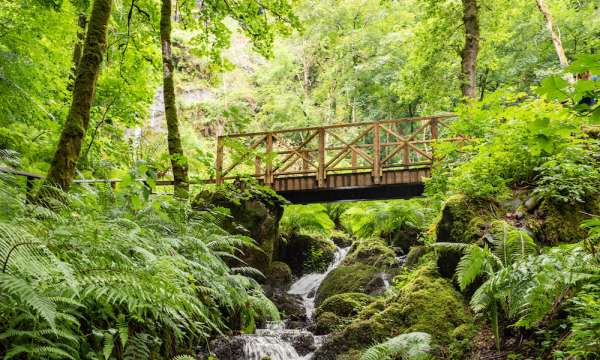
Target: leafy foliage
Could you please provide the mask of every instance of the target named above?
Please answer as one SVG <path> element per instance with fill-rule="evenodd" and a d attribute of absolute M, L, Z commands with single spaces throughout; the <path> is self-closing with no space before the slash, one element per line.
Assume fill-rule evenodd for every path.
<path fill-rule="evenodd" d="M 427 209 L 417 202 L 403 201 L 383 201 L 379 202 L 366 202 L 352 207 L 345 211 L 342 217 L 342 222 L 347 229 L 360 237 L 367 238 L 374 236 L 379 237 L 387 237 L 392 236 L 394 232 L 407 228 L 413 228 L 417 229 L 422 228 L 425 223 Z"/>
<path fill-rule="evenodd" d="M 400 335 L 386 341 L 380 344 L 375 345 L 366 350 L 362 355 L 360 359 L 363 360 L 388 360 L 393 359 L 399 356 L 403 359 L 409 359 L 413 360 L 420 359 L 427 359 L 432 358 L 430 354 L 429 356 L 431 337 L 429 334 L 420 332 L 413 332 Z"/>
<path fill-rule="evenodd" d="M 328 235 L 330 234 L 334 227 L 334 223 L 329 217 L 324 206 L 320 204 L 316 204 L 314 205 L 304 205 L 298 206 L 294 205 L 286 207 L 280 223 L 280 227 L 282 232 L 289 235 L 302 233 Z"/>
<path fill-rule="evenodd" d="M 66 198 L 70 201 L 55 212 L 26 203 L 19 196 L 9 199 L 2 193 L 2 202 L 14 202 L 13 208 L 3 213 L 0 219 L 0 320 L 0 349 L 4 349 L 7 359 L 26 355 L 31 359 L 78 358 L 149 358 L 153 356 L 172 356 L 174 349 L 185 349 L 212 334 L 240 326 L 244 327 L 261 319 L 278 319 L 278 313 L 255 281 L 244 275 L 244 269 L 229 269 L 224 260 L 235 255 L 240 247 L 251 243 L 251 239 L 230 235 L 218 226 L 221 214 L 192 211 L 189 206 L 166 197 L 147 197 L 147 187 L 135 180 L 137 173 L 116 190 L 84 189 Z M 13 188 L 10 183 L 2 181 L 2 187 Z"/>

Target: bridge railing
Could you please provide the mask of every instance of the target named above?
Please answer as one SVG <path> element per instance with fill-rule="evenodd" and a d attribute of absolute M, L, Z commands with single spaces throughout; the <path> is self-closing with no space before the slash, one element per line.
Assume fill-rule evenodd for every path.
<path fill-rule="evenodd" d="M 329 174 L 356 172 L 371 172 L 376 183 L 384 171 L 430 166 L 434 160 L 433 143 L 442 140 L 440 136 L 447 124 L 455 115 L 449 114 L 365 123 L 339 124 L 326 126 L 219 136 L 217 140 L 216 183 L 222 183 L 226 180 L 249 174 L 255 177 L 267 185 L 272 184 L 276 178 L 295 177 L 315 177 L 318 184 L 322 185 Z M 462 138 L 443 138 L 444 141 L 462 140 Z"/>

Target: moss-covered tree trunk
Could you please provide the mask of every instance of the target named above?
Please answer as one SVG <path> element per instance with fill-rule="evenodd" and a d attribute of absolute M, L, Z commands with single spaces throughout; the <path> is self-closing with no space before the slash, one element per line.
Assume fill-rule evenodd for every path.
<path fill-rule="evenodd" d="M 462 0 L 463 6 L 463 22 L 465 29 L 465 41 L 464 46 L 461 52 L 461 87 L 462 95 L 472 99 L 476 99 L 476 82 L 477 84 L 476 71 L 477 59 L 479 48 L 479 36 L 480 38 L 478 11 L 477 0 Z"/>
<path fill-rule="evenodd" d="M 174 181 L 175 195 L 187 199 L 189 190 L 187 160 L 183 152 L 179 131 L 175 92 L 174 87 L 174 67 L 171 48 L 171 0 L 162 0 L 160 27 L 161 42 L 163 66 L 163 92 L 165 112 L 168 134 L 168 147 L 170 155 Z"/>
<path fill-rule="evenodd" d="M 106 46 L 107 27 L 112 7 L 112 0 L 94 0 L 82 56 L 78 65 L 75 81 L 73 85 L 73 96 L 71 106 L 60 137 L 55 154 L 50 167 L 47 178 L 47 184 L 57 186 L 66 191 L 69 189 L 74 177 L 76 164 L 79 158 L 82 144 L 89 124 L 91 108 L 101 64 Z"/>

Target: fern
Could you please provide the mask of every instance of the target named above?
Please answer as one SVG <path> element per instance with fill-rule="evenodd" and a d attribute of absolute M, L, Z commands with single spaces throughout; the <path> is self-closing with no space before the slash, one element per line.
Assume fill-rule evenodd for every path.
<path fill-rule="evenodd" d="M 433 357 L 429 355 L 431 348 L 431 337 L 429 334 L 420 332 L 413 332 L 411 333 L 403 334 L 388 340 L 386 342 L 372 346 L 363 353 L 360 360 L 388 360 L 393 359 L 399 356 L 403 359 L 428 359 Z"/>

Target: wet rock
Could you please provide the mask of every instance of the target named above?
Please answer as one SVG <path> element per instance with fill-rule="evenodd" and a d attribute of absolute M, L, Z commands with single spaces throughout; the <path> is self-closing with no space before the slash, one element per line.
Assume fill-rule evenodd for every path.
<path fill-rule="evenodd" d="M 289 294 L 286 292 L 277 290 L 275 291 L 266 292 L 267 297 L 275 304 L 277 308 L 288 321 L 294 321 L 306 324 L 307 320 L 303 302 L 301 296 L 297 295 Z"/>
<path fill-rule="evenodd" d="M 292 282 L 292 273 L 290 267 L 285 263 L 277 261 L 271 262 L 271 264 L 266 274 L 266 283 L 272 287 L 276 289 L 280 289 L 287 290 Z"/>
<path fill-rule="evenodd" d="M 316 350 L 316 348 L 313 334 L 306 331 L 299 332 L 285 332 L 281 335 L 281 339 L 291 344 L 300 356 L 303 356 Z"/>
<path fill-rule="evenodd" d="M 244 348 L 245 340 L 241 337 L 221 337 L 211 341 L 210 345 L 211 353 L 202 353 L 197 356 L 201 359 L 208 359 L 209 355 L 215 357 L 220 360 L 236 360 L 243 359 L 245 355 Z"/>

